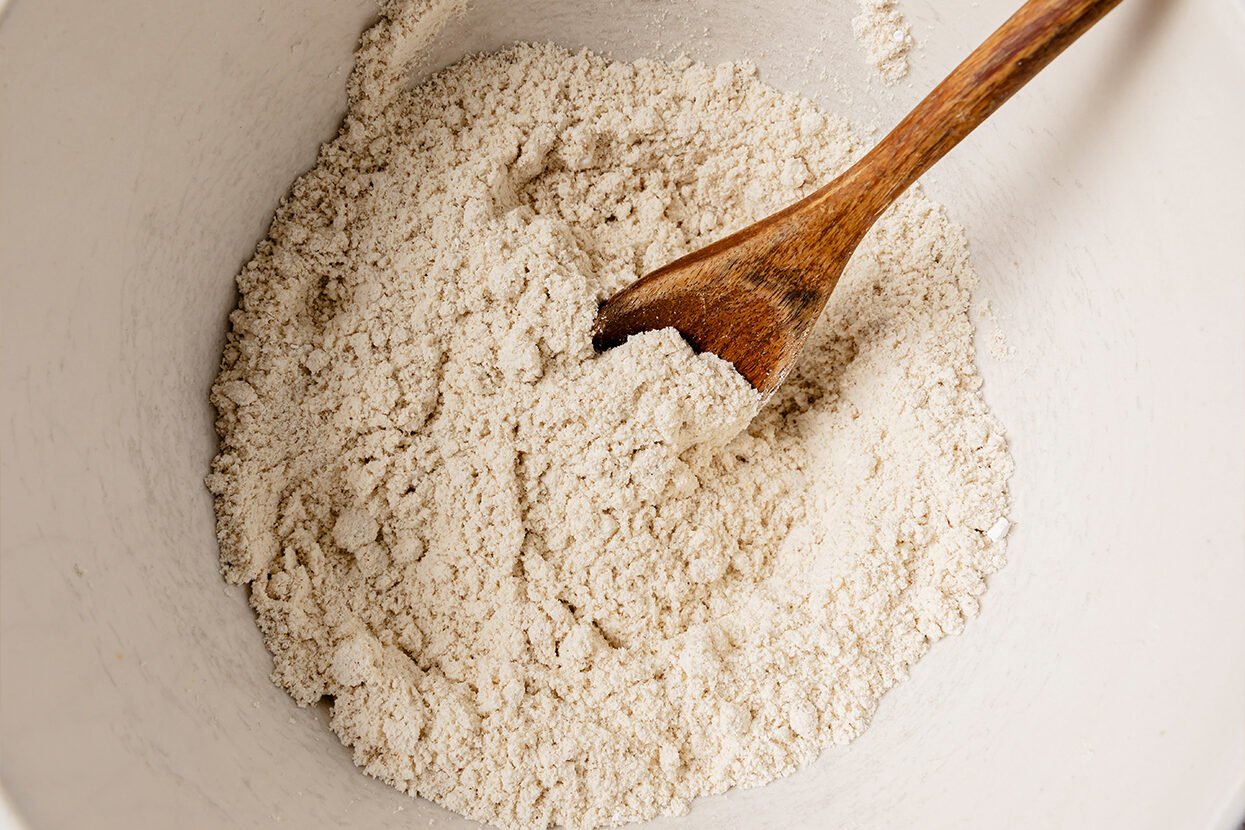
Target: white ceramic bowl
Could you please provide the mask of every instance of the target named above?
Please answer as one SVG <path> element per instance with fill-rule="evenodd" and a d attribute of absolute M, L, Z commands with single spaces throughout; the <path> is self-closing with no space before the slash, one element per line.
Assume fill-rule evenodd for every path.
<path fill-rule="evenodd" d="M 1245 195 L 1245 25 L 1239 0 L 1129 0 L 931 174 L 927 185 L 968 228 L 988 299 L 1017 354 L 1008 361 L 982 354 L 988 398 L 1010 430 L 1017 466 L 1011 564 L 992 580 L 982 615 L 963 636 L 941 644 L 885 702 L 865 737 L 782 782 L 701 802 L 669 828 L 1212 828 L 1240 821 L 1245 769 Z M 31 828 L 403 827 L 466 827 L 466 822 L 358 774 L 316 709 L 299 710 L 266 679 L 270 664 L 242 593 L 219 580 L 210 499 L 201 482 L 216 443 L 207 398 L 234 293 L 233 280 L 293 177 L 309 166 L 343 110 L 343 84 L 355 38 L 375 11 L 367 0 L 227 0 L 190 4 L 141 0 L 15 0 L 0 25 L 0 271 L 3 281 L 3 552 L 0 576 L 0 778 Z M 856 5 L 848 0 L 633 0 L 484 0 L 434 44 L 423 70 L 517 39 L 551 39 L 626 56 L 688 54 L 709 61 L 753 57 L 770 83 L 804 92 L 853 117 L 886 126 L 1009 12 L 1015 0 L 955 4 L 902 0 L 921 45 L 910 82 L 888 90 L 870 79 L 848 27 Z"/>

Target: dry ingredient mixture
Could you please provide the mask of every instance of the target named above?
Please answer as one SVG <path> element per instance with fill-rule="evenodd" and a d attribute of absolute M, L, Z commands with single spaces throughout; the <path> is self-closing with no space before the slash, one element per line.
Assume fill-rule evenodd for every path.
<path fill-rule="evenodd" d="M 796 372 L 766 406 L 726 362 L 691 351 L 673 331 L 651 332 L 596 356 L 588 333 L 598 302 L 642 273 L 789 203 L 841 170 L 861 149 L 849 127 L 803 100 L 762 86 L 751 64 L 617 63 L 551 46 L 526 45 L 467 59 L 410 90 L 403 71 L 456 3 L 390 4 L 359 50 L 344 127 L 286 199 L 239 281 L 241 296 L 213 395 L 222 445 L 211 474 L 225 577 L 248 584 L 274 663 L 274 679 L 304 706 L 330 698 L 333 728 L 368 773 L 465 815 L 508 828 L 591 827 L 684 812 L 696 796 L 768 781 L 861 734 L 881 697 L 938 638 L 960 631 L 1002 560 L 1011 463 L 1000 428 L 981 399 L 968 306 L 975 279 L 962 232 L 920 191 L 905 196 L 870 235 L 839 286 Z"/>

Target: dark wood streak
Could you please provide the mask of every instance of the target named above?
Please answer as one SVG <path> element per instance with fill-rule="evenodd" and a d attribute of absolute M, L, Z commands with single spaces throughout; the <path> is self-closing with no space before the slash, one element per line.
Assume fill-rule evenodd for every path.
<path fill-rule="evenodd" d="M 660 268 L 610 298 L 600 309 L 594 327 L 594 344 L 600 351 L 622 343 L 632 333 L 674 326 L 698 350 L 712 352 L 731 362 L 766 398 L 782 383 L 857 245 L 882 212 L 915 181 L 1120 0 L 1029 0 L 948 76 L 873 149 L 839 177 L 806 198 L 750 226 Z"/>

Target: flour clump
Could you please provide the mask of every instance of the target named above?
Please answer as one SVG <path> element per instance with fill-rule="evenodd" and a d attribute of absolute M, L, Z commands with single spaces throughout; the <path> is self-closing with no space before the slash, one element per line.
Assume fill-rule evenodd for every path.
<path fill-rule="evenodd" d="M 894 0 L 859 0 L 860 12 L 852 21 L 852 30 L 858 42 L 864 50 L 868 61 L 887 84 L 897 83 L 908 75 L 910 67 L 909 55 L 914 45 L 911 28 Z"/>
<path fill-rule="evenodd" d="M 213 396 L 222 444 L 211 474 L 225 577 L 249 588 L 274 664 L 273 678 L 301 705 L 332 699 L 332 727 L 366 772 L 473 818 L 507 828 L 588 828 L 685 811 L 694 797 L 775 779 L 862 732 L 881 697 L 938 638 L 960 631 L 1003 559 L 1004 540 L 985 535 L 1008 513 L 1011 463 L 1000 427 L 981 400 L 968 310 L 974 278 L 962 232 L 920 191 L 904 197 L 863 243 L 792 376 L 767 405 L 725 361 L 692 351 L 674 331 L 648 332 L 597 356 L 589 332 L 599 302 L 643 273 L 797 199 L 844 168 L 861 150 L 851 129 L 805 100 L 764 87 L 749 64 L 612 63 L 596 55 L 531 44 L 465 59 L 412 89 L 403 70 L 455 3 L 391 4 L 359 49 L 345 125 L 287 197 L 238 281 L 241 293 Z"/>

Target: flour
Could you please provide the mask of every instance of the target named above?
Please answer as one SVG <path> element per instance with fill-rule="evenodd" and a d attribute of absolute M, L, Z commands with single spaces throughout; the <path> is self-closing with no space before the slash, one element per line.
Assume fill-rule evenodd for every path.
<path fill-rule="evenodd" d="M 991 300 L 986 299 L 977 303 L 974 310 L 980 339 L 980 329 L 984 327 L 986 332 L 987 353 L 996 360 L 1008 360 L 1015 357 L 1016 351 L 1006 338 Z"/>
<path fill-rule="evenodd" d="M 893 0 L 859 0 L 860 12 L 852 21 L 853 32 L 865 52 L 868 61 L 885 81 L 893 84 L 906 77 L 909 71 L 909 54 L 914 44 L 911 28 Z"/>
<path fill-rule="evenodd" d="M 684 812 L 694 797 L 771 780 L 860 735 L 882 696 L 937 639 L 961 630 L 1004 556 L 997 523 L 1008 512 L 1011 462 L 998 424 L 981 401 L 968 308 L 974 279 L 962 232 L 918 190 L 904 197 L 863 243 L 792 376 L 767 405 L 722 359 L 692 352 L 674 331 L 649 332 L 596 356 L 588 332 L 599 302 L 644 272 L 790 203 L 843 169 L 862 149 L 849 127 L 804 100 L 763 87 L 750 64 L 612 63 L 593 55 L 531 44 L 465 60 L 411 90 L 402 71 L 455 4 L 390 5 L 361 46 L 344 128 L 292 190 L 238 281 L 241 293 L 213 396 L 222 444 L 211 474 L 225 577 L 246 584 L 274 663 L 273 679 L 303 706 L 331 699 L 331 726 L 367 773 L 473 818 L 510 828 L 591 827 Z"/>

